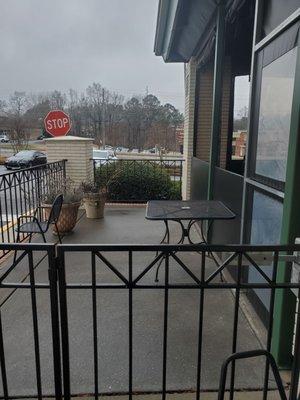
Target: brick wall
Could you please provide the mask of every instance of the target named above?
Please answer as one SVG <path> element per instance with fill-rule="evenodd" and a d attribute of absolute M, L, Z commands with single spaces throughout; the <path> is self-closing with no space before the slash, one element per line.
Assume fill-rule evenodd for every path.
<path fill-rule="evenodd" d="M 196 64 L 193 59 L 187 64 L 185 66 L 185 109 L 184 132 L 184 157 L 185 161 L 183 167 L 182 192 L 183 199 L 190 199 L 191 189 L 191 170 L 193 153 L 194 141 L 194 122 L 195 100 L 196 72 Z"/>
<path fill-rule="evenodd" d="M 59 161 L 57 160 L 67 159 L 66 168 L 66 174 L 74 183 L 77 187 L 83 181 L 92 181 L 93 179 L 92 151 L 93 147 L 93 140 L 84 138 L 69 136 L 50 139 L 45 139 L 46 146 L 47 158 L 48 162 Z"/>
<path fill-rule="evenodd" d="M 198 81 L 196 97 L 198 102 L 197 115 L 195 114 L 197 130 L 195 133 L 196 139 L 196 145 L 195 154 L 197 158 L 209 162 L 210 158 L 211 125 L 212 110 L 213 82 L 213 63 L 205 68 L 197 72 L 197 79 Z M 224 168 L 226 167 L 227 144 L 228 136 L 228 129 L 230 106 L 231 76 L 231 70 L 230 61 L 227 57 L 224 66 L 223 88 L 222 99 L 221 133 L 220 140 L 220 166 Z"/>

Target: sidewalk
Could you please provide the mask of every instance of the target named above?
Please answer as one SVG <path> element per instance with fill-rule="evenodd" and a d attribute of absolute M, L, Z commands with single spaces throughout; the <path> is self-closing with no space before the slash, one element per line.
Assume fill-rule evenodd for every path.
<path fill-rule="evenodd" d="M 100 392 L 109 393 L 128 391 L 128 290 L 99 289 L 97 293 L 98 316 L 99 376 Z M 169 291 L 167 391 L 194 391 L 196 387 L 199 299 L 199 290 L 174 289 Z M 133 383 L 134 391 L 157 392 L 161 390 L 163 314 L 163 292 L 159 290 L 142 290 L 134 290 L 133 301 L 134 323 L 133 330 Z M 2 307 L 2 312 L 10 394 L 29 395 L 35 391 L 35 377 L 30 294 L 28 290 L 17 290 Z M 84 216 L 79 222 L 73 234 L 64 238 L 64 243 L 159 243 L 163 233 L 163 223 L 146 221 L 144 217 L 145 209 L 141 207 L 115 207 L 106 208 L 106 214 L 104 220 L 87 220 Z M 234 298 L 230 290 L 206 290 L 204 311 L 203 354 L 201 387 L 203 391 L 217 391 L 222 361 L 231 353 Z M 68 290 L 68 302 L 72 393 L 93 393 L 93 356 L 91 290 L 76 290 Z M 49 311 L 49 293 L 45 290 L 38 290 L 38 303 L 43 393 L 53 393 L 52 356 Z M 260 358 L 236 363 L 236 387 L 245 390 L 255 390 L 262 386 L 264 363 Z M 91 281 L 91 254 L 69 253 L 66 262 L 67 281 L 82 283 Z M 238 351 L 261 348 L 259 342 L 242 312 L 239 314 Z M 192 272 L 199 275 L 200 258 L 198 254 L 188 252 L 179 256 Z M 153 258 L 154 254 L 134 254 L 134 274 L 141 272 Z M 122 273 L 127 269 L 128 253 L 111 253 L 108 258 Z M 170 266 L 170 278 L 175 282 L 186 282 L 190 279 L 183 270 L 171 261 Z M 97 279 L 102 282 L 111 282 L 111 272 L 97 261 Z M 47 282 L 47 263 L 44 258 L 36 270 L 36 282 Z M 19 279 L 28 271 L 25 259 L 9 279 Z M 144 277 L 146 282 L 153 284 L 155 268 Z M 178 396 L 186 400 L 194 398 L 195 394 L 169 395 L 179 400 Z M 239 393 L 235 399 L 255 399 L 259 395 L 255 392 L 241 398 Z M 201 399 L 216 399 L 216 393 L 206 393 Z M 207 262 L 209 273 L 215 269 L 213 262 Z M 178 233 L 175 225 L 171 227 L 173 234 Z M 48 241 L 54 241 L 51 233 Z"/>

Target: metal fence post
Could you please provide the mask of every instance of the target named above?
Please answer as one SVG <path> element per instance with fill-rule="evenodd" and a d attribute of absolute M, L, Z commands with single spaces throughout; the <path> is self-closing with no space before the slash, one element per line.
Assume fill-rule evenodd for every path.
<path fill-rule="evenodd" d="M 58 259 L 57 264 L 58 280 L 59 296 L 60 318 L 61 340 L 62 351 L 63 379 L 63 396 L 65 400 L 69 400 L 71 396 L 70 391 L 70 369 L 69 346 L 68 319 L 67 304 L 66 284 L 65 267 L 65 256 L 64 251 L 62 247 L 58 246 L 58 250 L 57 255 Z"/>
<path fill-rule="evenodd" d="M 48 253 L 49 261 L 49 267 L 48 271 L 49 275 L 50 293 L 51 320 L 52 334 L 53 356 L 54 374 L 55 398 L 58 400 L 62 399 L 62 392 L 61 369 L 61 361 L 60 338 L 59 318 L 58 299 L 58 292 L 57 288 L 58 280 L 58 260 L 55 256 L 55 245 L 49 249 Z"/>
<path fill-rule="evenodd" d="M 67 160 L 63 160 L 63 175 L 64 181 L 66 178 L 66 164 Z"/>

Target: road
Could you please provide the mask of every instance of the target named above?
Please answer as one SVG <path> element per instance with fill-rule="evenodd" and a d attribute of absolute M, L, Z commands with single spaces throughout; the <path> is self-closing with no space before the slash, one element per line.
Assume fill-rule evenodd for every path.
<path fill-rule="evenodd" d="M 17 218 L 18 214 L 19 216 L 22 210 L 22 214 L 28 211 L 28 207 L 30 207 L 30 203 L 32 202 L 35 195 L 34 185 L 35 185 L 34 181 L 31 178 L 29 182 L 20 182 L 16 180 L 15 183 L 10 184 L 6 183 L 10 180 L 5 180 L 0 186 L 0 208 L 2 213 L 0 216 L 0 232 L 3 227 L 8 223 Z M 3 165 L 0 165 L 0 184 L 2 179 L 1 175 L 11 172 L 7 170 Z"/>
<path fill-rule="evenodd" d="M 0 175 L 5 174 L 7 172 L 6 168 L 2 165 L 0 165 Z"/>

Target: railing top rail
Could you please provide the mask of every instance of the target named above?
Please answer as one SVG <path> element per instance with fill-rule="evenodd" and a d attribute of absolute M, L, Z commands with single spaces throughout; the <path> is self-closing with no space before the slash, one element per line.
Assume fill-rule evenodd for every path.
<path fill-rule="evenodd" d="M 0 249 L 7 249 L 12 250 L 17 249 L 22 250 L 47 250 L 52 247 L 57 247 L 58 251 L 95 251 L 93 252 L 102 251 L 112 252 L 115 251 L 156 251 L 171 252 L 178 251 L 211 252 L 233 252 L 237 253 L 254 252 L 285 252 L 289 253 L 294 252 L 300 252 L 300 244 L 280 245 L 268 245 L 232 244 L 228 245 L 216 244 L 211 245 L 199 244 L 87 244 L 64 244 L 42 243 L 0 243 Z"/>
<path fill-rule="evenodd" d="M 26 171 L 34 170 L 39 169 L 42 167 L 52 165 L 63 162 L 67 162 L 69 160 L 65 159 L 61 159 L 63 160 L 59 160 L 52 162 L 48 163 L 34 166 L 20 169 L 17 169 L 13 171 L 7 172 L 3 174 L 0 175 L 0 179 L 6 177 L 10 175 L 13 175 L 17 173 L 22 173 Z"/>
<path fill-rule="evenodd" d="M 7 250 L 12 251 L 17 250 L 30 251 L 34 251 L 36 250 L 41 251 L 45 250 L 46 251 L 50 250 L 51 248 L 55 249 L 55 245 L 52 243 L 31 243 L 25 242 L 27 243 L 0 243 L 0 250 Z"/>
<path fill-rule="evenodd" d="M 249 252 L 289 252 L 300 251 L 300 244 L 282 245 L 251 245 L 247 244 L 227 245 L 217 245 L 189 244 L 57 244 L 58 250 L 67 251 L 156 251 L 158 250 L 167 252 L 180 251 L 210 252 L 234 252 L 238 253 Z"/>
<path fill-rule="evenodd" d="M 164 159 L 158 158 L 132 158 L 130 157 L 126 158 L 122 157 L 122 158 L 111 159 L 103 158 L 92 158 L 89 160 L 98 161 L 111 161 L 115 162 L 120 161 L 159 161 L 163 162 L 168 161 L 175 162 L 184 162 L 185 160 L 186 159 L 176 158 L 162 158 Z"/>

